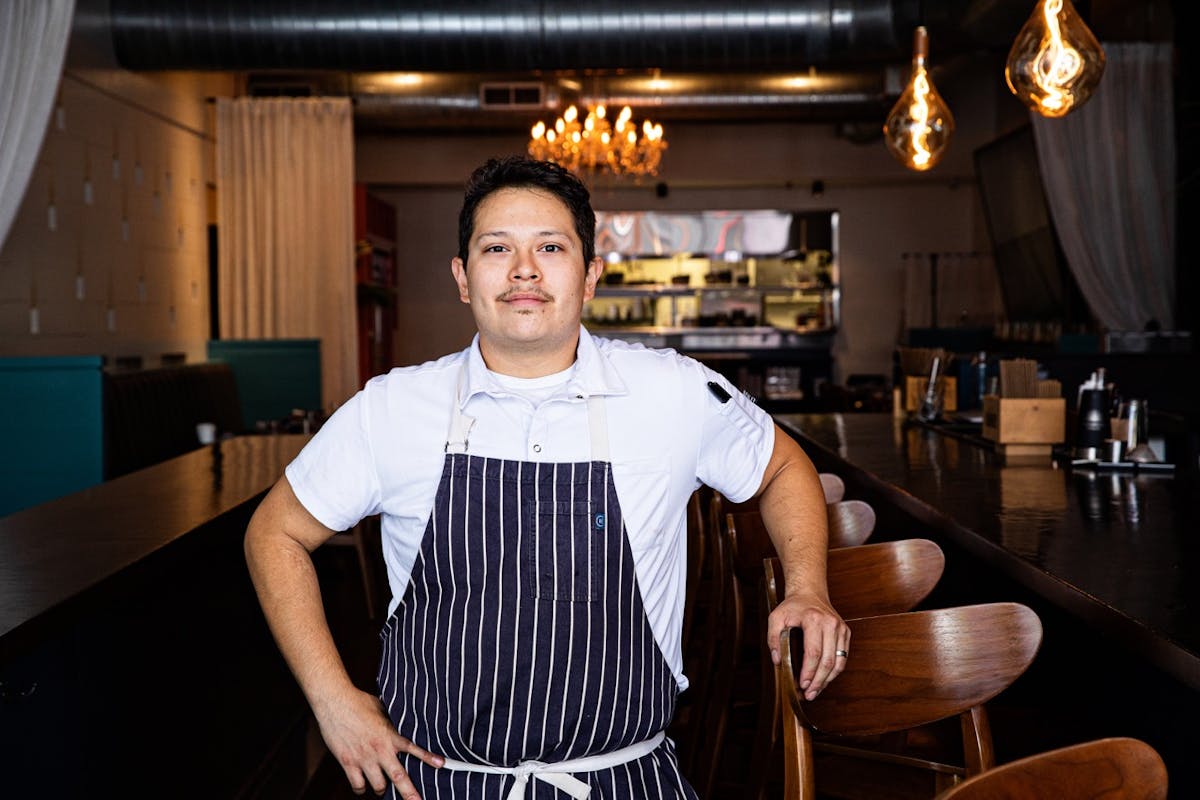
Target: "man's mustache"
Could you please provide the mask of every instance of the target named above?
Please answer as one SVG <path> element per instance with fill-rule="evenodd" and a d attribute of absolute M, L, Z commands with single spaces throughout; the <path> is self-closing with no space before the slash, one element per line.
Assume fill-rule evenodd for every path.
<path fill-rule="evenodd" d="M 505 302 L 519 296 L 534 297 L 545 302 L 554 302 L 554 297 L 540 288 L 533 287 L 525 288 L 515 287 L 507 290 L 497 297 L 497 302 Z"/>

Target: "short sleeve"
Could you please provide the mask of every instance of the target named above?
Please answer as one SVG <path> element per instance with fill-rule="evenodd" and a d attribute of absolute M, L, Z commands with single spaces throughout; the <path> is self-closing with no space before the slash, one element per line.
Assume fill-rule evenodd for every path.
<path fill-rule="evenodd" d="M 381 490 L 373 454 L 367 416 L 368 400 L 365 392 L 359 392 L 335 412 L 285 470 L 286 477 L 300 503 L 322 524 L 335 531 L 346 530 L 367 516 L 379 512 Z"/>
<path fill-rule="evenodd" d="M 751 398 L 731 385 L 726 378 L 698 364 L 707 399 L 704 409 L 704 421 L 698 456 L 697 476 L 704 483 L 720 492 L 732 502 L 738 503 L 750 499 L 760 486 L 774 447 L 775 426 L 770 416 L 755 404 Z M 729 397 L 723 402 L 708 386 L 709 381 L 718 384 Z"/>

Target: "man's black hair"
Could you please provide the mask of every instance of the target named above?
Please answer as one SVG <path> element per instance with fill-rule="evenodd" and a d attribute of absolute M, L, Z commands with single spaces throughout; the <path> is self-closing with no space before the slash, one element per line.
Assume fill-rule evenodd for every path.
<path fill-rule="evenodd" d="M 467 182 L 463 205 L 459 217 L 459 245 L 458 256 L 466 267 L 470 243 L 474 230 L 476 209 L 486 197 L 499 190 L 509 188 L 527 188 L 543 190 L 553 195 L 563 202 L 573 218 L 576 232 L 582 245 L 585 268 L 595 256 L 595 214 L 590 204 L 590 193 L 581 180 L 564 168 L 552 162 L 535 160 L 524 156 L 513 156 L 497 159 L 491 159 L 473 173 Z"/>

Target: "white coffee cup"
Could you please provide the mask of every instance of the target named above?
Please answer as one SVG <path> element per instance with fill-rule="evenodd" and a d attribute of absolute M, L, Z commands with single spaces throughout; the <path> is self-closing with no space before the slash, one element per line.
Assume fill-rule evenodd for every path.
<path fill-rule="evenodd" d="M 209 422 L 201 422 L 196 425 L 196 432 L 200 445 L 208 445 L 214 443 L 216 439 L 216 427 L 215 423 Z"/>

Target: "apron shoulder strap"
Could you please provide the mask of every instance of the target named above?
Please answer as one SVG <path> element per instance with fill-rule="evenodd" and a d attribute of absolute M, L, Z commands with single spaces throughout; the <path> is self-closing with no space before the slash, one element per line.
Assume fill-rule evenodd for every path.
<path fill-rule="evenodd" d="M 464 362 L 459 371 L 452 403 L 452 413 L 444 451 L 447 453 L 462 454 L 467 452 L 468 446 L 469 434 L 475 423 L 475 419 L 462 413 L 462 407 L 464 402 L 463 393 L 466 371 L 466 363 Z"/>
<path fill-rule="evenodd" d="M 605 400 L 604 395 L 590 395 L 587 399 L 591 445 L 591 459 L 595 461 L 606 462 L 610 460 L 608 431 Z"/>

